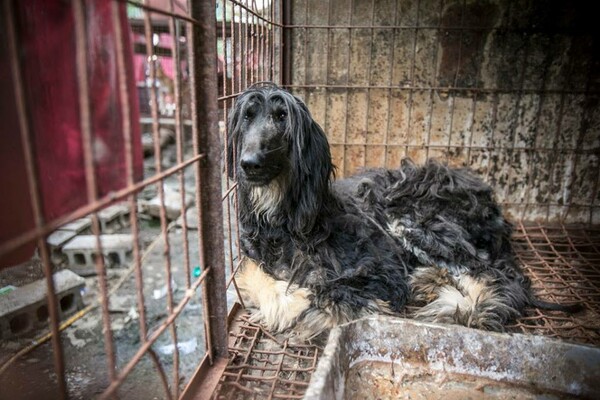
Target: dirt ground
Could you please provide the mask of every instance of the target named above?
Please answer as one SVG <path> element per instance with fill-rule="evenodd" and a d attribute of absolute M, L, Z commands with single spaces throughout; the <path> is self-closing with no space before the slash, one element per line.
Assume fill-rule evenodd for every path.
<path fill-rule="evenodd" d="M 61 333 L 69 398 L 74 399 L 93 399 L 108 385 L 106 350 L 101 308 L 95 305 Z M 129 265 L 108 268 L 109 310 L 117 371 L 129 362 L 141 345 L 137 301 L 136 281 L 133 266 Z M 47 340 L 12 363 L 6 371 L 0 375 L 0 400 L 29 399 L 33 400 L 58 398 L 52 343 Z M 167 318 L 165 243 L 160 234 L 161 230 L 159 219 L 143 215 L 140 219 L 140 239 L 142 250 L 143 289 L 148 335 L 152 334 Z M 179 385 L 181 389 L 187 383 L 204 355 L 205 343 L 200 288 L 175 322 L 179 354 Z M 125 399 L 163 399 L 167 397 L 156 366 L 150 356 L 145 354 L 118 391 L 118 397 Z M 176 223 L 170 223 L 169 230 L 170 255 L 175 306 L 181 299 L 187 290 L 182 228 Z M 40 260 L 35 257 L 27 263 L 0 271 L 0 288 L 9 285 L 19 286 L 44 277 Z M 170 386 L 174 385 L 173 358 L 174 343 L 171 330 L 167 329 L 151 348 L 160 362 Z M 16 353 L 49 331 L 34 331 L 30 336 L 0 341 L 0 369 Z M 98 304 L 98 281 L 96 276 L 88 276 L 82 295 L 85 307 Z M 189 229 L 190 275 L 198 265 L 197 230 Z M 155 195 L 157 186 L 153 185 L 141 192 L 138 198 L 147 199 Z M 165 149 L 163 157 L 167 165 L 173 162 L 174 145 Z M 193 170 L 185 171 L 185 186 L 193 189 Z M 147 177 L 153 175 L 154 160 L 149 157 L 145 161 Z M 168 179 L 168 184 L 177 185 L 177 176 Z M 65 262 L 55 266 L 55 271 L 69 266 Z M 228 293 L 231 305 L 235 295 Z M 128 233 L 130 228 L 124 228 L 120 233 Z"/>
<path fill-rule="evenodd" d="M 91 399 L 105 387 L 108 383 L 101 309 L 97 306 L 85 314 L 62 332 L 61 339 L 64 350 L 67 378 L 70 396 L 75 399 Z M 107 271 L 109 291 L 115 291 L 110 297 L 109 309 L 118 370 L 128 362 L 140 346 L 139 323 L 135 277 L 131 269 L 115 268 Z M 22 357 L 0 376 L 0 399 L 51 399 L 56 387 L 51 343 L 48 341 Z M 187 382 L 204 353 L 204 338 L 200 292 L 184 309 L 182 317 L 176 320 L 177 336 L 180 348 L 180 382 Z M 168 312 L 165 290 L 166 284 L 163 240 L 159 240 L 143 262 L 145 306 L 148 332 L 152 332 L 166 319 Z M 157 399 L 164 398 L 164 389 L 152 361 L 146 356 L 140 362 L 119 393 L 123 398 Z M 186 283 L 183 259 L 183 236 L 177 228 L 169 236 L 171 248 L 175 304 L 183 297 Z M 173 341 L 170 330 L 165 330 L 153 348 L 165 370 L 168 380 L 172 383 Z M 17 350 L 27 345 L 31 338 L 23 338 L 12 341 L 3 341 L 0 347 L 0 359 L 4 362 Z M 97 302 L 97 277 L 87 277 L 83 298 L 86 306 Z M 14 273 L 19 278 L 27 269 L 28 275 L 23 280 L 38 276 L 39 262 L 29 267 Z M 197 232 L 191 231 L 188 240 L 192 249 L 191 260 L 198 259 L 194 244 L 197 240 Z M 3 273 L 3 281 L 10 281 L 9 273 Z"/>

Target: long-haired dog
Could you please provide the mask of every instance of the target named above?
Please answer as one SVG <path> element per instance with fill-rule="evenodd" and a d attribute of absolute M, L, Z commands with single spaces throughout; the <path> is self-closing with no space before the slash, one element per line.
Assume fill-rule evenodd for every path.
<path fill-rule="evenodd" d="M 406 159 L 397 170 L 373 169 L 343 180 L 333 181 L 334 169 L 326 136 L 301 100 L 273 84 L 259 84 L 249 88 L 238 97 L 230 116 L 228 128 L 227 160 L 230 177 L 238 181 L 240 240 L 246 259 L 235 279 L 246 304 L 257 309 L 254 317 L 273 331 L 289 331 L 304 339 L 314 337 L 334 326 L 373 313 L 399 313 L 409 300 L 422 306 L 415 317 L 427 321 L 459 324 L 490 330 L 502 330 L 504 324 L 520 315 L 526 306 L 568 310 L 568 307 L 542 302 L 534 298 L 530 290 L 530 282 L 518 266 L 510 241 L 511 225 L 505 220 L 489 186 L 464 169 L 454 169 L 433 161 L 419 167 Z"/>

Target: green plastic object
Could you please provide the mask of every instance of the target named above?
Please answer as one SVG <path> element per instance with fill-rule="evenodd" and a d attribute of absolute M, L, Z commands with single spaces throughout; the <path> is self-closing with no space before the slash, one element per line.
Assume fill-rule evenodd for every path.
<path fill-rule="evenodd" d="M 193 276 L 197 278 L 198 277 L 201 275 L 201 270 L 200 266 L 196 266 L 193 270 Z"/>

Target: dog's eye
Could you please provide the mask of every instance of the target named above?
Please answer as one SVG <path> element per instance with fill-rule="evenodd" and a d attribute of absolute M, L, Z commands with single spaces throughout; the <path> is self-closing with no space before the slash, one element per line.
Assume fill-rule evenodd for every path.
<path fill-rule="evenodd" d="M 287 113 L 285 111 L 281 111 L 276 114 L 276 119 L 279 121 L 284 121 L 287 117 Z"/>
<path fill-rule="evenodd" d="M 252 111 L 248 110 L 247 110 L 244 115 L 244 120 L 246 120 L 248 121 L 253 119 L 254 117 L 254 113 Z"/>

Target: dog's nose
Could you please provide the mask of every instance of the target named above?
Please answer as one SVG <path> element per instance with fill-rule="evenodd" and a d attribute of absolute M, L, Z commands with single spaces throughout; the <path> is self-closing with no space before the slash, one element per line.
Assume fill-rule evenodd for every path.
<path fill-rule="evenodd" d="M 250 154 L 243 156 L 240 162 L 241 167 L 247 172 L 258 172 L 264 166 L 262 161 L 260 157 L 256 154 Z"/>

